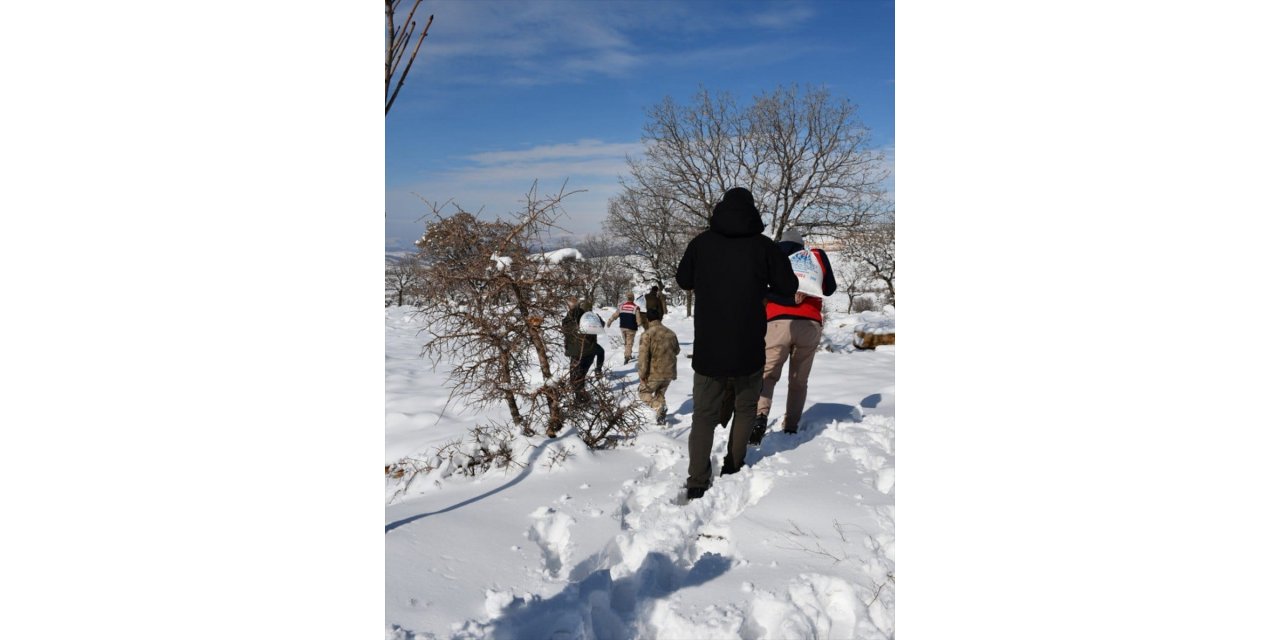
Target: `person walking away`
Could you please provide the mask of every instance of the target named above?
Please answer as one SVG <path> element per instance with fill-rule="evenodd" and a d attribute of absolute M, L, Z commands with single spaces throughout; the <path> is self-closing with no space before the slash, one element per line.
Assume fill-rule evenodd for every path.
<path fill-rule="evenodd" d="M 767 322 L 765 342 L 765 363 L 750 444 L 759 445 L 767 432 L 767 423 L 775 387 L 781 377 L 782 369 L 789 359 L 786 407 L 783 422 L 785 433 L 793 434 L 797 432 L 807 396 L 807 384 L 814 356 L 822 336 L 822 298 L 798 291 L 792 296 L 784 296 L 772 293 L 766 295 L 765 311 Z M 808 249 L 803 246 L 804 238 L 799 230 L 793 228 L 784 232 L 778 246 L 787 257 L 802 251 L 811 251 L 822 270 L 822 294 L 829 297 L 836 291 L 837 285 L 831 264 L 825 251 L 816 248 Z"/>
<path fill-rule="evenodd" d="M 603 346 L 599 344 L 597 334 L 583 331 L 581 325 L 583 321 L 580 315 L 579 320 L 579 332 L 583 338 L 583 357 L 586 363 L 583 369 L 584 376 L 593 359 L 595 364 L 594 373 L 597 378 L 602 377 L 605 354 Z M 593 311 L 591 304 L 588 300 L 582 299 L 579 304 L 583 315 L 592 314 L 596 322 L 601 323 L 597 325 L 599 332 L 603 333 L 603 321 Z"/>
<path fill-rule="evenodd" d="M 751 192 L 738 186 L 727 191 L 713 209 L 708 228 L 690 241 L 677 268 L 677 283 L 682 289 L 695 291 L 698 309 L 694 317 L 693 390 L 694 416 L 689 438 L 689 466 L 685 492 L 689 500 L 700 498 L 711 485 L 711 454 L 715 427 L 726 395 L 732 393 L 734 413 L 729 435 L 729 451 L 720 475 L 735 473 L 742 467 L 760 388 L 763 365 L 766 323 L 763 301 L 767 293 L 794 297 L 799 280 L 778 245 L 761 233 L 765 228 Z"/>
<path fill-rule="evenodd" d="M 578 402 L 586 401 L 585 382 L 585 373 L 586 369 L 581 366 L 584 359 L 582 355 L 583 338 L 578 329 L 579 321 L 584 312 L 580 307 L 577 298 L 571 297 L 567 299 L 568 308 L 566 315 L 562 320 L 562 331 L 564 336 L 565 354 L 570 359 L 570 385 Z"/>
<path fill-rule="evenodd" d="M 597 363 L 597 376 L 603 363 L 603 349 L 597 345 L 597 336 L 579 331 L 579 323 L 582 317 L 591 308 L 586 300 L 580 302 L 577 298 L 571 297 L 567 299 L 568 309 L 562 323 L 565 345 L 565 354 L 570 360 L 570 384 L 577 402 L 586 402 L 589 398 L 585 389 L 585 378 L 594 358 Z"/>
<path fill-rule="evenodd" d="M 666 423 L 667 408 L 665 401 L 665 393 L 671 382 L 677 378 L 677 365 L 680 346 L 676 333 L 663 325 L 661 312 L 647 310 L 648 327 L 640 338 L 637 370 L 640 379 L 639 398 L 655 411 L 657 424 L 662 425 Z"/>
<path fill-rule="evenodd" d="M 624 343 L 624 365 L 631 361 L 635 336 L 638 328 L 637 321 L 637 312 L 639 308 L 635 301 L 635 293 L 628 293 L 626 301 L 621 303 L 605 324 L 610 327 L 615 320 L 619 321 Z"/>
<path fill-rule="evenodd" d="M 656 310 L 663 316 L 668 315 L 668 310 L 665 297 L 661 294 L 660 285 L 654 285 L 645 296 L 645 311 Z"/>

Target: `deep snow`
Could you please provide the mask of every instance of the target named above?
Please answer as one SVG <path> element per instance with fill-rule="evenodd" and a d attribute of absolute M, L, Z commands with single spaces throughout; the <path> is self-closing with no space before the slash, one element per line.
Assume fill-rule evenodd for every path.
<path fill-rule="evenodd" d="M 815 358 L 801 433 L 789 436 L 778 431 L 786 394 L 785 376 L 776 389 L 770 433 L 760 447 L 749 449 L 744 472 L 719 479 L 703 499 L 681 505 L 692 405 L 690 360 L 681 357 L 678 379 L 667 393 L 670 420 L 615 450 L 591 452 L 570 431 L 555 439 L 517 437 L 516 455 L 524 468 L 493 470 L 477 478 L 433 472 L 405 487 L 402 479 L 388 481 L 385 542 L 387 638 L 892 638 L 894 626 L 894 346 L 859 352 L 852 347 L 854 326 L 892 327 L 893 313 L 842 314 L 843 299 L 830 299 L 822 347 Z M 505 408 L 480 413 L 447 403 L 446 370 L 418 357 L 422 325 L 409 307 L 386 309 L 386 462 L 428 454 L 490 417 L 501 418 Z M 617 385 L 636 386 L 635 364 L 622 365 L 621 337 L 615 326 L 602 338 L 612 379 Z M 666 319 L 688 354 L 692 349 L 693 325 L 680 308 Z M 726 429 L 717 429 L 716 466 L 726 450 Z"/>

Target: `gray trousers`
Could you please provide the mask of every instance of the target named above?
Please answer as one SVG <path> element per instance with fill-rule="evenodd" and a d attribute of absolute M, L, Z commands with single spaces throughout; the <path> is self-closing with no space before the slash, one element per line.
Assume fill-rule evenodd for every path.
<path fill-rule="evenodd" d="M 728 458 L 725 463 L 724 471 L 736 472 L 743 463 L 756 405 L 759 398 L 762 376 L 762 369 L 749 375 L 733 377 L 709 377 L 695 372 L 693 386 L 693 423 L 689 438 L 689 467 L 686 488 L 709 488 L 711 484 L 711 452 L 714 441 L 714 434 L 726 394 L 732 393 L 734 413 L 730 428 Z"/>

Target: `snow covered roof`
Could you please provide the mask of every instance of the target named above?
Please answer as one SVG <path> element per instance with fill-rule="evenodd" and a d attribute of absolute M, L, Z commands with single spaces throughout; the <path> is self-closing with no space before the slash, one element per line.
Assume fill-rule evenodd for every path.
<path fill-rule="evenodd" d="M 541 260 L 554 264 L 559 264 L 563 261 L 568 260 L 584 260 L 583 256 L 576 248 L 565 248 L 544 253 L 536 257 Z"/>

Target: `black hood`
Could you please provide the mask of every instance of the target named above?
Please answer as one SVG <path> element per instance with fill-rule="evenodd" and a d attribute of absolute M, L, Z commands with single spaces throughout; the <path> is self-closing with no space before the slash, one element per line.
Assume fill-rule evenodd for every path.
<path fill-rule="evenodd" d="M 753 197 L 747 189 L 739 187 L 726 191 L 720 203 L 716 203 L 710 222 L 710 230 L 727 237 L 744 237 L 757 235 L 763 232 L 765 228 L 758 210 L 755 206 Z"/>

